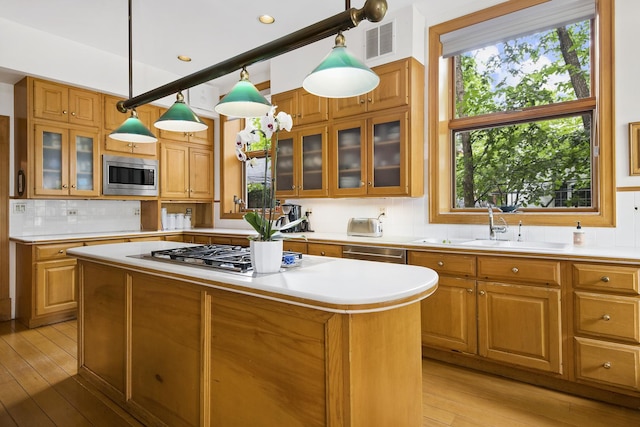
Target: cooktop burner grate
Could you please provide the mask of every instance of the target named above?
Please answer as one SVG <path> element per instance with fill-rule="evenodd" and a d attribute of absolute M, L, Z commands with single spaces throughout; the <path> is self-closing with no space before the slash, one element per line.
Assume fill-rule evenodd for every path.
<path fill-rule="evenodd" d="M 252 270 L 249 247 L 215 244 L 217 245 L 207 245 L 184 247 L 179 248 L 153 251 L 150 253 L 152 258 L 180 263 L 198 265 L 218 269 L 244 273 Z M 296 261 L 302 258 L 301 254 L 296 252 L 284 251 L 282 256 L 295 257 Z"/>

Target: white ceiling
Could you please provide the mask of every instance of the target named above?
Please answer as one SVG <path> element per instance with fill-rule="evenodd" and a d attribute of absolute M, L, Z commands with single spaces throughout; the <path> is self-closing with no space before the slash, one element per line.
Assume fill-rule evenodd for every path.
<path fill-rule="evenodd" d="M 182 76 L 198 71 L 343 11 L 346 3 L 341 0 L 217 0 L 133 0 L 133 60 Z M 125 57 L 128 55 L 128 0 L 0 0 L 0 17 Z M 425 17 L 435 10 L 442 16 L 447 14 L 455 16 L 462 15 L 461 10 L 477 8 L 473 0 L 387 0 L 389 11 L 398 10 L 413 3 Z M 257 17 L 265 12 L 276 17 L 275 25 L 259 24 Z M 224 86 L 237 80 L 240 75 L 230 75 L 219 79 L 218 83 Z M 176 59 L 179 54 L 190 55 L 194 60 L 187 64 Z M 361 8 L 365 0 L 356 0 L 351 3 L 352 7 Z M 12 73 L 2 70 L 0 61 L 0 82 L 3 74 L 10 77 Z M 262 62 L 249 68 L 260 67 L 263 71 L 267 64 Z M 503 0 L 485 0 L 484 2 L 496 3 Z"/>

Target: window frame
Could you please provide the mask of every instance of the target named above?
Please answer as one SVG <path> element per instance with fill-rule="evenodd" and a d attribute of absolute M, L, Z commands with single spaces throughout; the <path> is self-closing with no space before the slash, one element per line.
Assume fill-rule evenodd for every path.
<path fill-rule="evenodd" d="M 479 119 L 455 118 L 453 101 L 454 91 L 453 58 L 443 58 L 440 35 L 484 21 L 542 3 L 548 0 L 522 0 L 517 2 L 506 2 L 429 28 L 428 117 L 429 173 L 429 219 L 430 223 L 477 224 L 486 224 L 486 211 L 475 208 L 463 209 L 453 208 L 455 185 L 453 174 L 454 164 L 452 132 L 468 126 L 469 120 L 473 120 L 476 126 Z M 573 226 L 578 219 L 584 226 L 615 227 L 615 150 L 614 103 L 613 0 L 596 0 L 596 17 L 594 21 L 595 41 L 592 52 L 592 98 L 573 101 L 560 108 L 579 109 L 595 105 L 594 131 L 594 145 L 599 151 L 599 155 L 594 157 L 592 195 L 594 208 L 573 208 L 567 212 L 530 209 L 517 215 L 517 221 L 523 221 L 528 225 Z M 535 108 L 509 114 L 514 121 L 530 119 L 536 115 Z M 505 219 L 509 220 L 509 215 L 505 215 Z"/>

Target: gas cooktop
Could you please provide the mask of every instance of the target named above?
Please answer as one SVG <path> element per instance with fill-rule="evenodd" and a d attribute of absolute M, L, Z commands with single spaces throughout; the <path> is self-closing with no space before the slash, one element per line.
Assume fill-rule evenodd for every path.
<path fill-rule="evenodd" d="M 186 264 L 205 267 L 232 272 L 237 272 L 244 273 L 253 271 L 250 258 L 250 248 L 246 247 L 229 245 L 216 245 L 204 245 L 152 251 L 149 255 L 144 257 L 181 264 Z M 292 266 L 298 264 L 302 258 L 302 254 L 295 252 L 283 251 L 283 266 Z"/>

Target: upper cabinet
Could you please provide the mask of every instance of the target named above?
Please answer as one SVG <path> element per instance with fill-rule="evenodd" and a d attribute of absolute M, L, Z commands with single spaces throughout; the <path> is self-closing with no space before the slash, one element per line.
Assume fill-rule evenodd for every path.
<path fill-rule="evenodd" d="M 162 141 L 161 145 L 160 160 L 160 197 L 168 199 L 178 200 L 195 199 L 213 199 L 213 150 L 197 147 L 190 147 L 183 144 Z"/>
<path fill-rule="evenodd" d="M 331 117 L 334 119 L 346 117 L 368 112 L 376 111 L 409 105 L 411 90 L 414 89 L 410 85 L 412 74 L 418 73 L 421 66 L 416 60 L 410 58 L 382 65 L 374 68 L 375 73 L 380 77 L 380 84 L 372 91 L 359 96 L 346 98 L 337 98 L 331 99 Z M 423 84 L 415 89 L 423 91 Z M 424 99 L 421 95 L 420 99 Z"/>
<path fill-rule="evenodd" d="M 193 132 L 179 132 L 163 130 L 153 128 L 154 130 L 162 140 L 167 140 L 197 144 L 210 147 L 213 147 L 213 138 L 214 121 L 211 119 L 200 117 L 201 121 L 209 127 L 203 131 Z M 167 109 L 160 109 L 160 115 L 164 114 Z"/>
<path fill-rule="evenodd" d="M 273 95 L 271 101 L 273 105 L 277 106 L 276 113 L 281 112 L 285 112 L 291 115 L 294 126 L 310 124 L 327 121 L 329 117 L 329 99 L 314 95 L 301 88 L 292 90 Z"/>
<path fill-rule="evenodd" d="M 16 197 L 99 197 L 101 188 L 100 150 L 99 146 L 102 118 L 100 94 L 93 92 L 27 77 L 14 85 L 15 123 Z"/>
<path fill-rule="evenodd" d="M 292 132 L 281 132 L 279 136 L 276 175 L 276 196 L 282 198 L 291 197 L 328 197 L 328 181 L 327 130 L 327 126 L 311 126 Z"/>
<path fill-rule="evenodd" d="M 33 100 L 33 114 L 35 118 L 58 121 L 71 124 L 96 127 L 100 126 L 101 110 L 99 93 L 70 87 L 64 85 L 38 80 L 33 80 L 34 99 Z"/>
<path fill-rule="evenodd" d="M 118 111 L 116 105 L 123 98 L 107 95 L 103 95 L 104 125 L 105 132 L 103 151 L 115 153 L 113 154 L 126 153 L 133 154 L 137 156 L 142 156 L 157 157 L 157 143 L 137 143 L 115 140 L 109 137 L 110 133 L 120 127 L 123 123 L 130 115 L 122 113 Z M 147 104 L 136 108 L 137 116 L 143 124 L 158 137 L 158 130 L 152 126 L 159 117 L 159 108 L 155 106 Z"/>
<path fill-rule="evenodd" d="M 277 193 L 279 197 L 308 197 L 423 196 L 424 190 L 424 66 L 412 57 L 400 60 L 373 68 L 380 78 L 380 84 L 373 91 L 361 96 L 328 100 L 309 94 L 303 88 L 273 95 L 272 103 L 278 106 L 278 110 L 290 113 L 294 118 L 293 137 L 281 136 L 277 167 Z M 310 126 L 299 126 L 310 122 L 318 124 L 327 118 L 324 101 L 328 101 L 329 135 L 322 143 L 329 155 L 313 158 L 312 153 L 304 150 L 304 139 L 299 136 L 308 131 Z M 311 192 L 308 186 L 311 181 L 315 186 Z"/>

